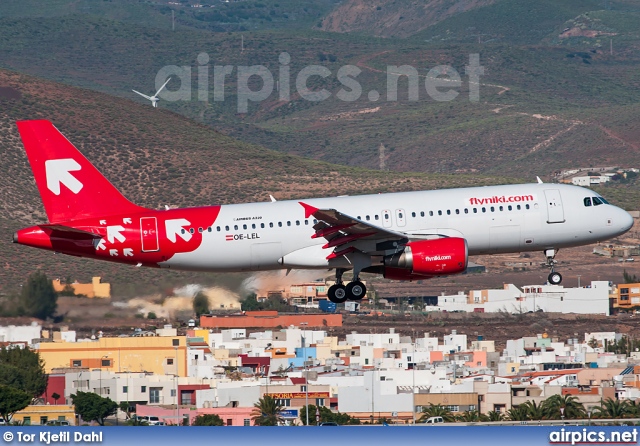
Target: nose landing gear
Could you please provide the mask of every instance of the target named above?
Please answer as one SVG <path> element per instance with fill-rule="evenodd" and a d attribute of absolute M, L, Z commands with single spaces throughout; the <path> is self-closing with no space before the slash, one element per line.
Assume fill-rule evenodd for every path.
<path fill-rule="evenodd" d="M 546 266 L 550 268 L 550 273 L 548 276 L 548 282 L 553 285 L 559 285 L 562 281 L 562 275 L 555 271 L 555 266 L 557 262 L 555 259 L 555 257 L 558 251 L 554 249 L 547 249 L 543 251 L 546 258 Z"/>

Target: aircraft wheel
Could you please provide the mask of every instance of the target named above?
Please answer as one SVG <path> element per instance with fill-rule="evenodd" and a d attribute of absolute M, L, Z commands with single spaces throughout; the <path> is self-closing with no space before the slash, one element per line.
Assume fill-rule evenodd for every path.
<path fill-rule="evenodd" d="M 332 302 L 337 304 L 344 303 L 348 299 L 347 294 L 346 287 L 341 284 L 339 285 L 337 284 L 330 287 L 328 291 L 328 299 Z"/>
<path fill-rule="evenodd" d="M 549 274 L 548 279 L 549 284 L 558 285 L 562 282 L 562 276 L 561 274 L 556 272 L 553 272 Z"/>
<path fill-rule="evenodd" d="M 362 282 L 358 281 L 354 281 L 349 283 L 346 287 L 346 292 L 350 300 L 358 301 L 362 299 L 366 294 L 366 286 Z"/>

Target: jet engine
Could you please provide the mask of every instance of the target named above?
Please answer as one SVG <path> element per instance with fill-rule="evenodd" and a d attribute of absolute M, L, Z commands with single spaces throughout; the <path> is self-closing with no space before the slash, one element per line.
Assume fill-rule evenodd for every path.
<path fill-rule="evenodd" d="M 424 240 L 409 242 L 401 252 L 384 258 L 385 271 L 384 277 L 394 280 L 418 280 L 436 276 L 450 275 L 463 272 L 467 268 L 468 260 L 468 247 L 465 239 L 456 237 L 450 237 L 431 240 Z"/>

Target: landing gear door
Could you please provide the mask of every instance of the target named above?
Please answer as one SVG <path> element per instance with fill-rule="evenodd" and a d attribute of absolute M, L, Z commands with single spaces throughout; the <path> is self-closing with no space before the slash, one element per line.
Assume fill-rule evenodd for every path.
<path fill-rule="evenodd" d="M 154 252 L 159 251 L 158 235 L 157 228 L 157 222 L 156 217 L 146 217 L 140 219 L 142 250 L 144 252 Z"/>
<path fill-rule="evenodd" d="M 547 223 L 561 223 L 565 222 L 563 207 L 561 197 L 559 190 L 552 189 L 554 190 L 544 190 L 546 200 L 548 215 Z"/>
<path fill-rule="evenodd" d="M 392 219 L 390 210 L 383 210 L 382 213 L 382 219 L 383 227 L 388 228 L 392 227 Z"/>

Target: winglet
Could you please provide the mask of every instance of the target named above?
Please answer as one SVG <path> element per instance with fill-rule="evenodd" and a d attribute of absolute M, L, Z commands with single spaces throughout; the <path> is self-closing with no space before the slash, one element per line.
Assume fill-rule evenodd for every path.
<path fill-rule="evenodd" d="M 303 202 L 299 202 L 300 206 L 301 204 L 305 210 L 305 218 L 310 218 L 308 217 L 315 215 L 313 214 L 319 210 L 319 209 L 307 204 Z"/>
<path fill-rule="evenodd" d="M 277 200 L 272 196 L 274 195 L 269 195 L 271 202 L 276 202 Z"/>
<path fill-rule="evenodd" d="M 536 175 L 537 182 L 540 184 L 544 183 L 543 182 L 538 175 L 537 177 Z"/>

